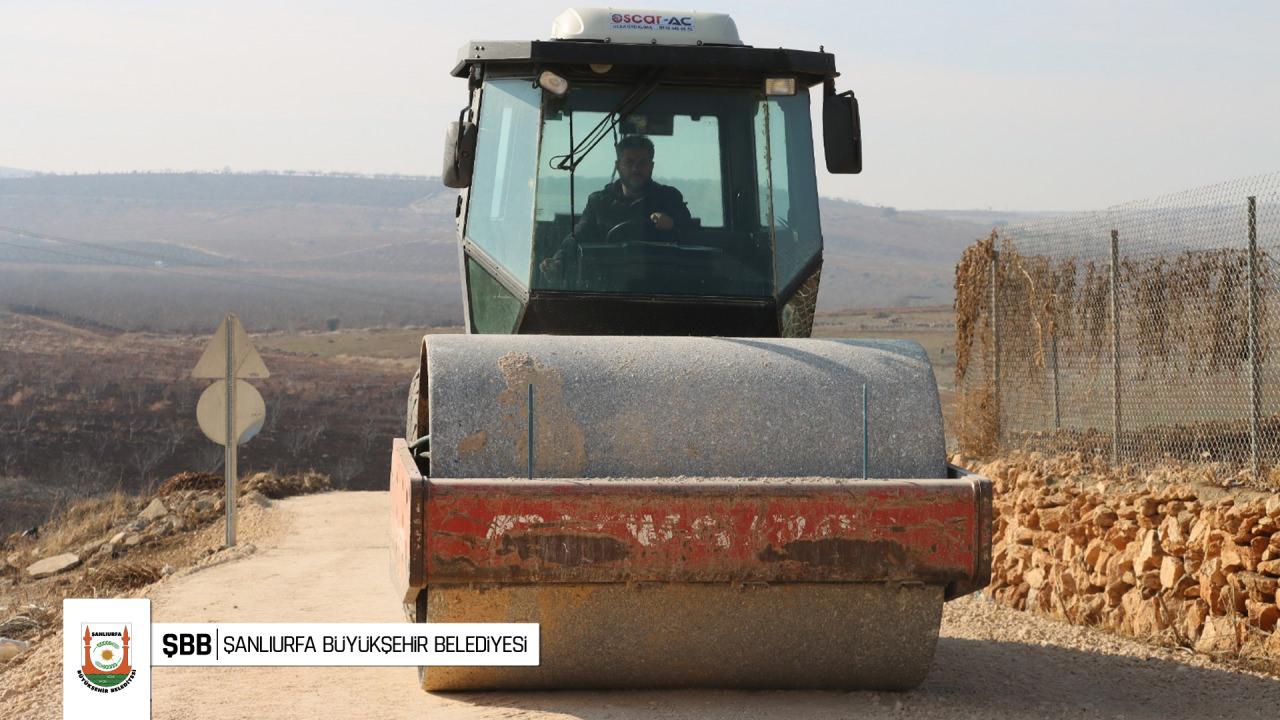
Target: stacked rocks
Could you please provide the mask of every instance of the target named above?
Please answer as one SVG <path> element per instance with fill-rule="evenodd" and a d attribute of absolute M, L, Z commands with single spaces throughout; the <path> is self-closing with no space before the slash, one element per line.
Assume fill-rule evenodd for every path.
<path fill-rule="evenodd" d="M 975 468 L 994 482 L 996 511 L 991 596 L 1009 606 L 1048 614 L 1075 623 L 1102 627 L 1136 637 L 1185 646 L 1210 654 L 1280 660 L 1280 590 L 1280 496 L 1240 492 L 1229 494 L 1215 488 L 1175 482 L 1178 474 L 1160 470 L 1142 477 L 1111 475 L 1101 465 L 1084 463 L 1079 456 L 1046 457 L 1033 452 L 1000 459 Z"/>

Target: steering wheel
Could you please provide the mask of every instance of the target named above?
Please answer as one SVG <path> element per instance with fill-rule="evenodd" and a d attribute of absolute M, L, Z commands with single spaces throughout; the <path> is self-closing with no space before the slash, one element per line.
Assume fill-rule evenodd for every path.
<path fill-rule="evenodd" d="M 606 243 L 620 242 L 632 239 L 642 239 L 645 225 L 650 222 L 648 219 L 634 219 L 634 218 L 617 223 L 606 233 L 605 240 Z M 628 237 L 625 233 L 640 236 L 635 238 Z"/>

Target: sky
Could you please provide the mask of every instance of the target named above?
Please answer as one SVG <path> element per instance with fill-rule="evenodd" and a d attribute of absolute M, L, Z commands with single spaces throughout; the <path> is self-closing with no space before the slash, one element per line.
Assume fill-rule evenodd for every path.
<path fill-rule="evenodd" d="M 834 52 L 842 90 L 853 89 L 861 104 L 865 169 L 859 176 L 819 176 L 821 194 L 907 209 L 1077 210 L 1095 208 L 1280 168 L 1280 42 L 1280 2 L 995 2 L 773 2 L 713 0 L 686 9 L 730 12 L 747 44 Z M 445 127 L 466 101 L 464 82 L 447 75 L 466 39 L 547 39 L 552 21 L 570 2 L 441 2 L 300 0 L 138 1 L 0 0 L 0 166 L 58 173 L 145 170 L 311 170 L 371 173 L 439 174 Z"/>

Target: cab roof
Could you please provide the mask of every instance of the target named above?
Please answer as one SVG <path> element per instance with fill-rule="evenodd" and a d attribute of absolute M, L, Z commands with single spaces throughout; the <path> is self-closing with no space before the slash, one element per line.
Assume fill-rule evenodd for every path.
<path fill-rule="evenodd" d="M 691 81 L 737 81 L 754 83 L 766 76 L 795 77 L 800 85 L 811 86 L 838 76 L 833 55 L 824 51 L 758 48 L 742 45 L 686 45 L 621 43 L 586 40 L 537 40 L 533 41 L 472 41 L 460 49 L 457 62 L 451 72 L 454 77 L 465 78 L 471 76 L 473 68 L 483 69 L 486 74 L 496 70 L 506 75 L 526 75 L 531 77 L 542 69 L 555 69 L 558 73 L 571 75 L 595 73 L 596 80 L 609 81 L 611 73 L 630 75 L 654 68 L 667 69 L 669 77 Z M 610 67 L 604 74 L 589 69 L 591 65 Z"/>

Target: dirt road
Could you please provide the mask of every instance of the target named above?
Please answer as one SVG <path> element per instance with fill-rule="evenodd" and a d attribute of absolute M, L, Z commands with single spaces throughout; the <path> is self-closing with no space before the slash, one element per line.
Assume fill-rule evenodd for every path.
<path fill-rule="evenodd" d="M 912 693 L 674 691 L 430 694 L 419 691 L 412 668 L 155 668 L 153 716 L 173 720 L 346 717 L 363 718 L 578 718 L 594 720 L 636 718 L 870 718 L 907 716 L 933 718 L 1274 718 L 1280 705 L 1280 680 L 1215 665 L 1202 657 L 1155 648 L 1002 608 L 976 599 L 948 604 L 934 668 L 924 686 Z M 164 583 L 152 595 L 155 622 L 398 622 L 403 619 L 389 583 L 385 545 L 387 493 L 330 493 L 284 500 L 275 513 L 284 525 L 259 539 L 257 554 Z"/>

